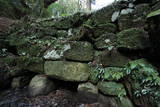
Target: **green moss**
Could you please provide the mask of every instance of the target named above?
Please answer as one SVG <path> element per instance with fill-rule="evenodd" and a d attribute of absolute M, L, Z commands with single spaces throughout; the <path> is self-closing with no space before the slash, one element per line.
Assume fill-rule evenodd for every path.
<path fill-rule="evenodd" d="M 153 17 L 159 15 L 160 15 L 160 9 L 157 10 L 152 12 L 147 15 L 147 18 Z"/>

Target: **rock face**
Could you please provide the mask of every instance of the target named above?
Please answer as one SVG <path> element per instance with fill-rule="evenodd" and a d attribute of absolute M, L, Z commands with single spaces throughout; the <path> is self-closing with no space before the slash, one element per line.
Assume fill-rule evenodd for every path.
<path fill-rule="evenodd" d="M 55 89 L 55 85 L 53 81 L 49 80 L 45 75 L 35 75 L 37 76 L 33 77 L 30 83 L 28 88 L 29 90 L 30 95 L 32 96 L 43 95 L 47 94 L 53 90 Z"/>
<path fill-rule="evenodd" d="M 69 44 L 72 46 L 70 47 L 72 48 L 64 52 L 64 57 L 67 59 L 75 61 L 91 61 L 93 59 L 93 55 L 94 53 L 92 44 L 91 44 L 88 42 L 73 42 Z"/>
<path fill-rule="evenodd" d="M 98 85 L 98 89 L 103 93 L 107 95 L 113 95 L 117 96 L 121 94 L 124 95 L 126 95 L 126 92 L 124 87 L 123 84 L 112 82 L 99 82 Z"/>
<path fill-rule="evenodd" d="M 54 78 L 66 81 L 79 81 L 79 82 L 83 81 L 87 81 L 89 76 L 89 73 L 90 69 L 88 65 L 86 64 L 74 62 L 60 61 L 48 61 L 46 62 L 45 63 L 44 68 L 45 70 L 45 74 L 53 78 Z"/>
<path fill-rule="evenodd" d="M 147 33 L 147 32 L 144 31 L 144 30 L 133 28 L 129 29 L 128 29 L 121 32 L 117 34 L 117 37 L 118 47 L 122 48 L 135 49 L 144 49 L 148 47 L 149 47 L 150 42 L 149 41 L 149 37 Z"/>
<path fill-rule="evenodd" d="M 116 2 L 100 10 L 88 14 L 78 13 L 64 18 L 42 19 L 33 19 L 29 17 L 25 17 L 23 20 L 15 21 L 13 25 L 11 20 L 0 18 L 0 89 L 11 87 L 14 88 L 24 87 L 25 81 L 22 77 L 36 76 L 31 81 L 29 85 L 29 91 L 32 96 L 47 94 L 51 91 L 56 88 L 54 82 L 57 82 L 58 89 L 71 87 L 75 92 L 73 93 L 79 94 L 80 100 L 85 100 L 85 104 L 79 106 L 101 106 L 101 104 L 97 105 L 90 101 L 94 100 L 103 102 L 107 107 L 111 106 L 116 107 L 131 107 L 135 106 L 142 107 L 157 107 L 160 98 L 158 93 L 160 93 L 160 79 L 158 70 L 160 64 L 159 60 L 160 46 L 159 48 L 160 40 L 160 9 L 159 11 L 160 3 L 158 0 L 116 0 Z M 57 92 L 55 97 L 63 96 L 62 92 Z M 84 99 L 84 95 L 86 95 L 88 100 Z M 101 92 L 105 95 L 102 99 Z M 0 11 L 0 13 L 8 13 L 4 11 Z M 0 9 L 1 7 L 1 1 L 5 0 L 0 0 Z M 47 96 L 48 99 L 53 96 Z M 151 65 L 148 61 L 152 61 Z M 1 93 L 0 95 L 0 101 L 1 99 Z"/>

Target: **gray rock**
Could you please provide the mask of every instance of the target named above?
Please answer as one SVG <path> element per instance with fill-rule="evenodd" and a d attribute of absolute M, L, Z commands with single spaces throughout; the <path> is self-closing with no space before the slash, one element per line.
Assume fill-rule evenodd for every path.
<path fill-rule="evenodd" d="M 48 79 L 47 76 L 43 75 L 35 75 L 37 76 L 33 77 L 29 85 L 28 90 L 29 88 L 29 93 L 31 96 L 44 95 L 48 94 L 50 92 L 55 89 L 55 85 L 54 82 Z"/>

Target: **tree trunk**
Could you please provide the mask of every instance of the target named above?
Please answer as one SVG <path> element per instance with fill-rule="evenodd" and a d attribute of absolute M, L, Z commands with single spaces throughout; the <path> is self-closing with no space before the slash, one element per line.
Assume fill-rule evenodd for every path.
<path fill-rule="evenodd" d="M 87 0 L 86 5 L 88 11 L 91 11 L 91 0 Z"/>

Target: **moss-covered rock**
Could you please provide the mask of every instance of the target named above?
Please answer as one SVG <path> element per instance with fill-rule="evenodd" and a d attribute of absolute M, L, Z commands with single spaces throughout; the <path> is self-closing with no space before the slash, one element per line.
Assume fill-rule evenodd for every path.
<path fill-rule="evenodd" d="M 27 46 L 27 44 L 19 46 L 17 48 L 17 53 L 20 55 L 25 56 L 23 55 L 28 55 L 37 57 L 42 55 L 43 51 L 44 51 L 41 46 L 35 45 Z"/>
<path fill-rule="evenodd" d="M 106 32 L 111 33 L 115 33 L 117 29 L 116 25 L 115 25 L 111 23 L 107 23 L 105 24 L 100 24 L 94 27 L 96 28 L 93 28 L 94 34 L 95 39 L 96 38 L 99 37 Z"/>
<path fill-rule="evenodd" d="M 124 30 L 117 34 L 117 44 L 118 44 L 117 46 L 121 48 L 136 49 L 144 49 L 149 47 L 150 43 L 148 33 L 141 29 L 133 28 L 125 30 Z"/>
<path fill-rule="evenodd" d="M 120 103 L 122 107 L 134 107 L 134 106 L 131 100 L 127 97 L 121 97 L 120 99 Z"/>
<path fill-rule="evenodd" d="M 88 42 L 72 42 L 71 44 L 70 42 L 71 49 L 68 50 L 64 52 L 64 57 L 67 59 L 77 61 L 91 61 L 93 58 L 94 53 L 92 44 L 91 44 Z"/>
<path fill-rule="evenodd" d="M 75 62 L 59 61 L 46 61 L 44 66 L 45 72 L 45 74 L 53 78 L 60 79 L 58 80 L 71 81 L 79 81 L 79 82 L 83 81 L 87 81 L 89 76 L 90 69 L 88 65 L 86 64 Z"/>
<path fill-rule="evenodd" d="M 129 14 L 125 15 L 121 15 L 118 20 L 119 29 L 122 31 L 123 30 L 130 28 L 141 28 L 142 29 L 146 27 L 146 23 L 144 22 L 147 20 L 143 20 L 146 18 L 139 18 L 139 17 L 136 19 L 133 18 L 133 15 L 127 15 Z"/>
<path fill-rule="evenodd" d="M 72 35 L 69 39 L 69 41 L 79 41 L 83 40 L 92 41 L 94 39 L 93 34 L 93 33 L 92 29 L 85 26 L 82 26 L 76 30 L 76 34 Z"/>
<path fill-rule="evenodd" d="M 100 56 L 100 60 L 102 65 L 105 67 L 110 67 L 108 66 L 113 67 L 124 67 L 130 60 L 130 59 L 119 52 L 118 53 L 117 49 L 113 49 L 111 50 L 107 50 L 103 52 Z"/>
<path fill-rule="evenodd" d="M 99 37 L 100 38 L 95 39 L 95 45 L 97 49 L 109 49 L 114 47 L 115 45 L 116 47 L 116 34 L 113 33 L 109 33 L 107 32 L 105 33 Z"/>
<path fill-rule="evenodd" d="M 20 69 L 24 70 L 28 70 L 33 72 L 42 73 L 44 72 L 44 68 L 43 65 L 44 67 L 44 62 L 42 58 L 36 57 L 20 56 L 22 57 L 18 57 L 17 60 L 17 65 Z"/>
<path fill-rule="evenodd" d="M 80 92 L 84 92 L 89 93 L 98 94 L 98 88 L 96 86 L 89 82 L 85 83 L 82 83 L 78 85 L 78 91 Z"/>
<path fill-rule="evenodd" d="M 107 24 L 105 23 L 111 22 L 111 18 L 114 11 L 114 7 L 111 5 L 108 6 L 103 8 L 93 13 L 92 14 L 90 19 L 92 20 L 94 25 L 103 24 Z"/>
<path fill-rule="evenodd" d="M 150 11 L 150 9 L 149 4 L 140 4 L 136 6 L 135 7 L 134 11 L 128 14 L 121 14 L 119 18 L 118 17 L 118 22 L 119 28 L 121 31 L 126 29 L 133 28 L 146 28 L 147 24 L 146 26 L 146 18 L 145 18 Z"/>
<path fill-rule="evenodd" d="M 111 95 L 118 96 L 122 96 L 120 95 L 125 96 L 126 94 L 126 92 L 124 87 L 123 84 L 114 82 L 99 82 L 98 85 L 98 89 L 103 93 L 106 95 Z"/>

